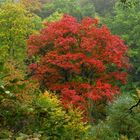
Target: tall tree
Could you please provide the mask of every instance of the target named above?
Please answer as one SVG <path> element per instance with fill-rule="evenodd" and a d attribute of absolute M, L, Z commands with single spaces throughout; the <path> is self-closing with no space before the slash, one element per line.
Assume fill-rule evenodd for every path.
<path fill-rule="evenodd" d="M 25 48 L 26 40 L 28 37 L 33 31 L 34 26 L 35 26 L 32 22 L 34 18 L 34 16 L 29 13 L 23 6 L 17 3 L 9 3 L 2 5 L 0 8 L 0 46 L 0 51 L 2 52 L 6 52 L 4 53 L 8 55 L 6 56 L 10 58 L 10 57 L 18 59 L 22 57 L 25 52 Z"/>
<path fill-rule="evenodd" d="M 20 3 L 24 5 L 26 9 L 30 11 L 31 12 L 37 12 L 41 10 L 42 5 L 40 1 L 41 0 L 20 0 Z"/>
<path fill-rule="evenodd" d="M 66 15 L 59 21 L 52 23 L 46 23 L 47 27 L 42 30 L 39 35 L 34 35 L 30 36 L 28 43 L 28 52 L 29 58 L 33 59 L 37 57 L 37 63 L 32 63 L 29 67 L 34 78 L 38 80 L 42 89 L 48 89 L 59 93 L 62 101 L 66 107 L 71 104 L 75 106 L 86 110 L 88 106 L 89 100 L 96 102 L 100 100 L 111 100 L 114 94 L 119 94 L 119 89 L 117 85 L 117 81 L 121 83 L 125 83 L 126 73 L 124 69 L 128 67 L 128 63 L 126 55 L 127 47 L 121 39 L 117 36 L 112 35 L 108 29 L 104 26 L 100 27 L 98 25 L 98 20 L 94 19 L 88 18 L 83 19 L 81 23 L 78 23 L 75 18 L 70 16 Z"/>

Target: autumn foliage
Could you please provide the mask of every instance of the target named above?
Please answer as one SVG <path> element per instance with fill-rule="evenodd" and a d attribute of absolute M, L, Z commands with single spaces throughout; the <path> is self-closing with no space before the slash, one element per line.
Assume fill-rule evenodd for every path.
<path fill-rule="evenodd" d="M 28 56 L 32 61 L 36 60 L 35 62 L 29 65 L 30 72 L 32 73 L 32 77 L 37 79 L 40 83 L 40 85 L 48 90 L 54 91 L 59 94 L 61 99 L 63 103 L 66 107 L 71 104 L 77 107 L 83 108 L 87 107 L 89 99 L 95 102 L 99 100 L 105 99 L 111 100 L 114 95 L 120 93 L 118 83 L 126 84 L 126 74 L 125 69 L 129 66 L 127 57 L 126 56 L 127 49 L 128 49 L 123 40 L 121 40 L 119 36 L 112 35 L 109 30 L 106 26 L 99 26 L 97 19 L 85 18 L 80 23 L 74 18 L 66 14 L 61 20 L 56 22 L 50 23 L 46 23 L 46 27 L 40 31 L 40 33 L 36 35 L 31 35 L 28 41 Z"/>

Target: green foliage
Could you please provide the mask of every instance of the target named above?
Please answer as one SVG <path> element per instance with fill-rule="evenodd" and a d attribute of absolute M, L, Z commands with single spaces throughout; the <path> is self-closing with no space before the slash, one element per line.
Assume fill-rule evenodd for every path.
<path fill-rule="evenodd" d="M 130 8 L 139 3 L 139 0 L 120 0 L 119 3 L 120 1 L 120 5 L 121 5 L 125 8 Z"/>
<path fill-rule="evenodd" d="M 34 25 L 33 24 L 33 29 L 34 31 L 32 32 L 39 31 L 43 26 L 42 25 L 42 21 L 41 17 L 38 16 L 34 14 L 32 18 L 32 22 Z"/>
<path fill-rule="evenodd" d="M 36 17 L 29 13 L 23 6 L 19 4 L 8 3 L 3 5 L 0 8 L 0 27 L 1 25 L 0 32 L 0 51 L 2 55 L 1 54 L 0 59 L 5 60 L 6 58 L 10 58 L 23 59 L 25 56 L 25 50 L 26 40 L 36 27 L 35 28 L 35 23 L 31 22 L 33 21 L 37 18 Z"/>
<path fill-rule="evenodd" d="M 93 126 L 92 135 L 96 140 L 106 140 L 106 139 L 110 140 L 114 139 L 112 140 L 124 139 L 121 137 L 126 136 L 130 139 L 138 139 L 140 136 L 140 115 L 140 108 L 139 103 L 137 106 L 138 100 L 138 99 L 136 96 L 135 98 L 130 95 L 123 95 L 120 97 L 111 104 L 109 106 L 107 113 L 108 116 L 105 122 L 101 121 L 98 125 Z"/>
<path fill-rule="evenodd" d="M 0 3 L 0 5 L 4 3 L 6 0 L 1 0 Z"/>
<path fill-rule="evenodd" d="M 82 114 L 80 111 L 71 109 L 67 112 L 64 109 L 61 104 L 59 100 L 54 95 L 50 94 L 50 96 L 48 92 L 46 92 L 38 98 L 35 102 L 35 106 L 37 109 L 35 110 L 38 115 L 38 126 L 40 130 L 41 132 L 42 130 L 42 135 L 47 137 L 49 139 L 68 139 L 72 140 L 79 139 L 83 139 L 88 129 L 88 126 L 86 126 L 86 123 L 82 122 Z"/>
<path fill-rule="evenodd" d="M 23 5 L 24 5 L 27 10 L 28 11 L 36 13 L 37 12 L 41 10 L 41 4 L 40 0 L 19 0 L 19 2 Z"/>
<path fill-rule="evenodd" d="M 38 88 L 38 84 L 35 82 L 31 80 L 30 81 L 26 79 L 25 78 L 25 73 L 24 75 L 23 71 L 19 70 L 20 65 L 19 65 L 13 61 L 9 61 L 5 63 L 0 63 L 0 102 L 2 102 L 8 99 L 8 100 L 10 99 L 14 100 L 18 99 L 20 101 L 25 101 L 27 102 L 31 100 L 31 98 L 30 96 L 36 92 Z M 27 90 L 24 90 L 25 89 Z"/>
<path fill-rule="evenodd" d="M 117 0 L 88 0 L 91 1 L 93 4 L 94 2 L 96 12 L 100 15 L 104 17 L 105 15 L 109 13 L 112 14 L 113 10 L 113 8 Z"/>
<path fill-rule="evenodd" d="M 79 17 L 81 14 L 81 18 L 80 19 L 84 18 L 85 17 L 92 17 L 92 19 L 95 15 L 95 7 L 93 2 L 89 0 L 78 0 L 79 10 L 79 15 L 80 13 Z M 78 14 L 76 17 L 78 18 Z"/>
<path fill-rule="evenodd" d="M 79 1 L 71 0 L 53 0 L 49 2 L 45 4 L 45 5 L 42 12 L 39 14 L 45 18 L 51 15 L 56 12 L 64 13 L 65 14 L 69 14 L 73 16 L 77 17 L 77 19 L 81 20 L 83 17 L 88 16 L 93 17 L 95 13 L 95 11 L 94 4 L 91 2 L 87 0 L 81 0 L 83 1 L 77 0 Z"/>
<path fill-rule="evenodd" d="M 127 95 L 128 96 L 124 96 L 120 97 L 116 102 L 115 100 L 114 104 L 110 107 L 109 112 L 110 122 L 110 126 L 112 127 L 114 132 L 118 132 L 120 134 L 126 135 L 130 138 L 138 138 L 140 135 L 140 117 L 140 106 L 137 106 L 132 109 L 130 108 L 134 105 L 139 101 L 135 100 Z"/>
<path fill-rule="evenodd" d="M 18 97 L 14 98 L 3 98 L 0 102 L 0 123 L 1 121 L 0 128 L 0 138 L 15 138 L 19 139 L 36 138 L 48 140 L 54 139 L 63 140 L 67 139 L 70 140 L 80 139 L 81 140 L 87 137 L 87 134 L 89 127 L 86 122 L 81 121 L 83 120 L 81 111 L 77 110 L 71 108 L 70 110 L 66 111 L 59 100 L 58 100 L 56 96 L 47 92 L 43 94 L 38 96 L 32 95 L 32 98 L 29 103 L 23 96 L 22 101 Z M 25 90 L 25 88 L 22 89 Z M 27 87 L 26 90 L 28 90 Z"/>
<path fill-rule="evenodd" d="M 63 13 L 55 12 L 53 14 L 48 17 L 44 19 L 44 22 L 51 22 L 58 21 L 63 17 Z"/>
<path fill-rule="evenodd" d="M 6 68 L 5 69 L 5 64 L 1 62 L 0 65 L 0 100 L 1 102 L 4 98 L 5 100 L 5 97 L 12 98 L 10 97 L 14 97 L 14 95 L 10 92 L 8 88 L 5 84 L 4 80 L 8 75 L 9 77 L 9 75 Z"/>
<path fill-rule="evenodd" d="M 13 134 L 9 131 L 5 129 L 1 130 L 0 131 L 0 139 L 6 139 L 12 136 L 10 135 Z"/>
<path fill-rule="evenodd" d="M 115 9 L 115 16 L 108 17 L 111 18 L 110 21 L 107 21 L 108 19 L 105 20 L 106 25 L 107 24 L 114 34 L 121 35 L 121 36 L 128 44 L 129 45 L 133 45 L 133 44 L 138 46 L 140 42 L 139 42 L 138 38 L 139 34 L 139 24 L 138 26 L 139 20 L 139 9 L 140 5 L 138 4 L 139 5 L 134 5 L 133 8 L 124 9 L 124 8 L 117 3 Z"/>
<path fill-rule="evenodd" d="M 91 132 L 91 136 L 93 140 L 118 140 L 118 135 L 117 137 L 118 134 L 113 133 L 113 132 L 109 125 L 106 123 L 102 121 L 100 121 L 100 123 L 92 127 Z"/>

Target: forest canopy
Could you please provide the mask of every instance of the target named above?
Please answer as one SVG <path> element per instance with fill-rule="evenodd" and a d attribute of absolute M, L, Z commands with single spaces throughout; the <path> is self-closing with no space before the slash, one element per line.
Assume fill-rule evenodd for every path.
<path fill-rule="evenodd" d="M 140 59 L 140 28 L 139 24 L 140 20 L 140 0 L 1 0 L 0 3 L 0 140 L 77 140 L 140 140 Z"/>

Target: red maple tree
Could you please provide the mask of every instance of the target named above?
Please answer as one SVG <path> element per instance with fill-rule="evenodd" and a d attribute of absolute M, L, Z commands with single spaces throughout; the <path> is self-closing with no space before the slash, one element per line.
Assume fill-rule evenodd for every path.
<path fill-rule="evenodd" d="M 63 104 L 67 107 L 71 104 L 77 107 L 84 108 L 87 106 L 88 100 L 99 101 L 97 100 L 107 99 L 111 100 L 114 95 L 120 93 L 119 88 L 116 84 L 118 80 L 121 83 L 126 83 L 126 78 L 127 74 L 124 70 L 129 67 L 128 60 L 126 56 L 128 47 L 125 45 L 123 40 L 121 40 L 119 36 L 112 35 L 109 30 L 106 26 L 98 26 L 98 19 L 84 18 L 80 23 L 73 17 L 68 15 L 64 15 L 64 17 L 59 21 L 51 23 L 45 23 L 46 27 L 40 31 L 40 33 L 36 35 L 31 35 L 28 41 L 28 56 L 31 58 L 36 58 L 36 63 L 30 64 L 29 67 L 33 73 L 33 77 L 37 79 L 41 83 L 39 84 L 49 90 L 54 91 L 59 94 Z"/>

